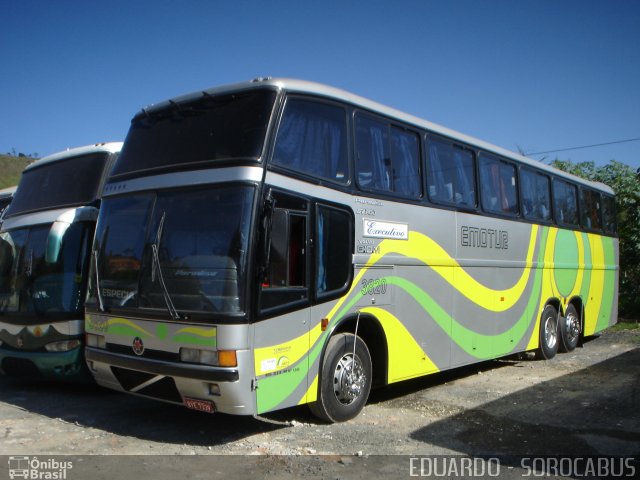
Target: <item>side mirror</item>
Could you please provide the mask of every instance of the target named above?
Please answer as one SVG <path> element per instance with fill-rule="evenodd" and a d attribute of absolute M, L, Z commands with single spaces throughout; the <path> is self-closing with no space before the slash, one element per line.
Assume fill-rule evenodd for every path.
<path fill-rule="evenodd" d="M 260 281 L 262 281 L 269 264 L 270 256 L 271 233 L 274 209 L 275 207 L 275 201 L 273 198 L 271 189 L 269 190 L 265 198 L 263 206 L 263 211 L 261 221 L 261 226 L 262 236 L 261 240 L 262 244 L 261 259 L 260 257 L 258 270 L 260 277 Z"/>

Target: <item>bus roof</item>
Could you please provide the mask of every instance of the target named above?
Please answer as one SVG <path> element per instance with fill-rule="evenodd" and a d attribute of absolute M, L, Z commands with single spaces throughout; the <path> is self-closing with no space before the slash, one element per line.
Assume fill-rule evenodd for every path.
<path fill-rule="evenodd" d="M 348 103 L 419 127 L 482 149 L 549 173 L 598 190 L 613 194 L 613 190 L 605 184 L 586 180 L 517 153 L 431 122 L 379 103 L 340 89 L 311 81 L 285 78 L 276 78 L 266 77 L 238 83 L 230 84 L 194 92 L 155 104 L 141 110 L 136 116 L 144 115 L 148 113 L 168 107 L 172 104 L 188 102 L 206 95 L 216 95 L 268 87 L 287 92 L 308 94 Z"/>
<path fill-rule="evenodd" d="M 73 157 L 102 152 L 113 153 L 119 152 L 121 150 L 123 143 L 121 142 L 106 142 L 104 143 L 98 143 L 91 145 L 68 149 L 42 158 L 32 163 L 25 168 L 25 172 L 30 170 L 30 169 L 39 167 L 45 164 L 51 163 L 67 159 Z"/>

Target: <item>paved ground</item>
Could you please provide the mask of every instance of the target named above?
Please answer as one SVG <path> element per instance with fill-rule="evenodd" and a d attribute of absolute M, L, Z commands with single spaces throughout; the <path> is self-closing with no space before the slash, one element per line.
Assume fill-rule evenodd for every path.
<path fill-rule="evenodd" d="M 170 478 L 187 468 L 191 478 L 206 478 L 212 467 L 223 474 L 256 472 L 270 478 L 296 478 L 301 475 L 317 478 L 357 478 L 365 470 L 410 476 L 409 457 L 446 454 L 483 455 L 613 455 L 640 456 L 640 329 L 606 333 L 572 352 L 546 362 L 515 359 L 493 361 L 389 387 L 372 393 L 369 404 L 357 419 L 343 424 L 327 425 L 316 422 L 305 407 L 269 414 L 271 420 L 291 423 L 285 427 L 250 418 L 203 414 L 175 406 L 108 391 L 96 386 L 75 386 L 24 383 L 0 376 L 0 455 L 75 456 L 77 473 L 84 467 L 95 478 L 109 478 L 117 468 L 144 478 L 154 470 L 154 479 Z M 262 455 L 248 461 L 246 457 L 191 457 L 185 468 L 182 457 L 80 457 L 94 455 Z M 7 478 L 5 462 L 0 462 L 0 480 Z"/>

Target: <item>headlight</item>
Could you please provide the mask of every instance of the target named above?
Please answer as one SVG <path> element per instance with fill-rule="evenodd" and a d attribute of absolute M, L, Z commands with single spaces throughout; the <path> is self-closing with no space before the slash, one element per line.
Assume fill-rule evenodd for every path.
<path fill-rule="evenodd" d="M 180 349 L 180 361 L 188 363 L 196 363 L 215 366 L 233 367 L 237 366 L 237 359 L 235 351 L 216 351 L 202 350 L 184 347 Z"/>
<path fill-rule="evenodd" d="M 73 340 L 69 340 L 54 342 L 45 345 L 45 349 L 49 352 L 63 352 L 71 350 L 80 346 L 81 342 L 77 339 Z"/>

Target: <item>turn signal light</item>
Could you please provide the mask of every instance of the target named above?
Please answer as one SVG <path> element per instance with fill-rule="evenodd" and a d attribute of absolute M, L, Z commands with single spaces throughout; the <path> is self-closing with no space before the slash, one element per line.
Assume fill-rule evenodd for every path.
<path fill-rule="evenodd" d="M 218 351 L 218 358 L 219 366 L 226 367 L 237 367 L 237 360 L 236 351 Z"/>

